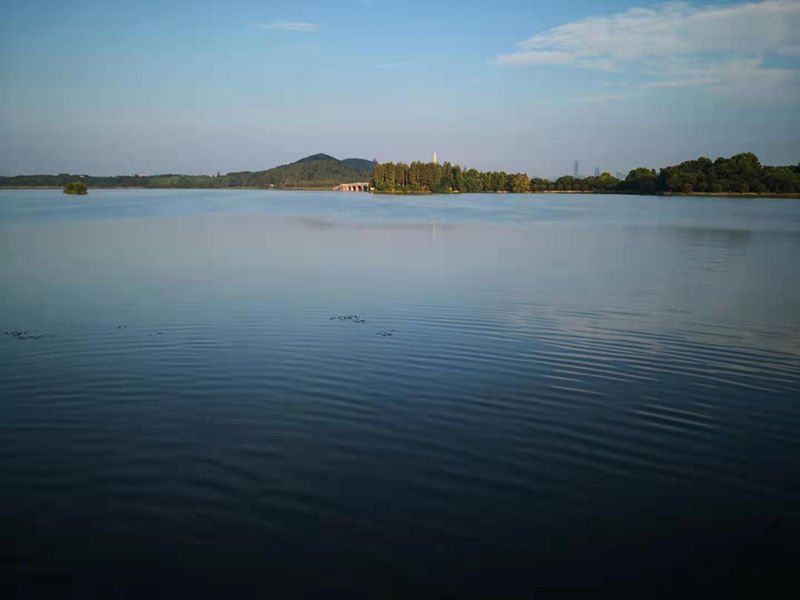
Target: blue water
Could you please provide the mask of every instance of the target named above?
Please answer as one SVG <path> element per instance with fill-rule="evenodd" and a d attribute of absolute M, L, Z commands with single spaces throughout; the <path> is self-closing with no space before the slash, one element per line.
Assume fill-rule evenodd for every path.
<path fill-rule="evenodd" d="M 88 195 L 65 198 L 59 190 L 40 190 L 32 191 L 0 190 L 0 224 L 13 224 L 23 221 L 42 223 L 52 221 L 186 216 L 212 214 L 307 216 L 353 223 L 374 223 L 406 221 L 416 223 L 451 222 L 469 222 L 480 224 L 532 225 L 544 222 L 563 222 L 627 226 L 688 226 L 735 230 L 739 228 L 796 231 L 800 226 L 800 216 L 795 199 L 712 198 L 605 195 L 540 194 L 476 194 L 404 196 L 323 192 L 244 190 L 98 190 Z"/>
<path fill-rule="evenodd" d="M 800 202 L 794 200 L 560 195 L 474 195 L 401 197 L 317 192 L 93 190 L 80 199 L 46 191 L 0 191 L 0 566 L 14 594 L 221 596 L 278 594 L 492 596 L 546 594 L 570 587 L 640 588 L 651 593 L 677 588 L 766 590 L 792 573 L 800 512 L 800 268 Z"/>

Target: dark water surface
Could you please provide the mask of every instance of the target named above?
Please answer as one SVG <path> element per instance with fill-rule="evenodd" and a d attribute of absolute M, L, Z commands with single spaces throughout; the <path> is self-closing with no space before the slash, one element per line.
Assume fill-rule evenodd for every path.
<path fill-rule="evenodd" d="M 719 587 L 730 583 L 762 590 L 793 574 L 800 508 L 800 201 L 760 199 L 476 195 L 400 198 L 353 194 L 231 191 L 93 191 L 86 198 L 68 198 L 55 191 L 0 191 L 0 331 L 0 399 L 0 566 L 16 594 L 67 590 L 77 597 L 158 589 L 176 597 L 287 591 L 341 596 L 427 594 L 505 596 L 569 586 Z"/>

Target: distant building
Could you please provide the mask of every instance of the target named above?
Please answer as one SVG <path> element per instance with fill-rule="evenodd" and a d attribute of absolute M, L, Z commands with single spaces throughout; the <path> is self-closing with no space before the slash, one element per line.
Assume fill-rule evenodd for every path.
<path fill-rule="evenodd" d="M 433 164 L 438 164 L 438 161 L 436 152 L 434 150 L 433 155 Z"/>
<path fill-rule="evenodd" d="M 597 177 L 600 175 L 600 171 L 599 167 L 596 167 L 594 171 L 594 176 Z"/>
<path fill-rule="evenodd" d="M 579 162 L 580 161 L 576 160 L 574 162 L 574 170 L 573 174 L 575 178 L 578 178 L 579 176 Z"/>

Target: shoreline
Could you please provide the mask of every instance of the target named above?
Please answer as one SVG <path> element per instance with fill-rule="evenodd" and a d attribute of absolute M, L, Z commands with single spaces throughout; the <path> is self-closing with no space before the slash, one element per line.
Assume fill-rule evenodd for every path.
<path fill-rule="evenodd" d="M 736 192 L 665 192 L 649 194 L 623 191 L 606 192 L 593 190 L 546 190 L 542 191 L 511 192 L 505 191 L 475 192 L 482 194 L 503 194 L 526 195 L 546 194 L 563 195 L 619 195 L 669 197 L 715 197 L 750 198 L 800 199 L 800 193 L 776 193 Z M 289 188 L 281 188 L 275 187 L 269 188 L 232 186 L 215 188 L 195 187 L 182 188 L 174 187 L 115 186 L 111 187 L 92 187 L 88 191 L 97 190 L 215 190 L 221 191 L 232 190 L 286 191 L 290 192 L 311 191 L 339 191 L 333 190 L 329 187 Z M 468 193 L 456 191 L 445 193 L 438 193 L 425 190 L 413 191 L 384 191 L 380 192 L 373 189 L 369 192 L 351 192 L 355 193 L 367 193 L 377 195 L 419 196 L 424 195 L 458 195 Z M 0 191 L 5 190 L 23 191 L 28 190 L 62 190 L 63 186 L 0 186 Z"/>
<path fill-rule="evenodd" d="M 800 193 L 780 193 L 732 192 L 665 192 L 648 194 L 636 192 L 618 191 L 576 190 L 545 190 L 541 191 L 511 192 L 501 191 L 475 192 L 481 194 L 500 194 L 523 195 L 550 194 L 568 195 L 572 194 L 587 195 L 622 195 L 651 197 L 720 197 L 743 198 L 781 198 L 800 199 Z M 382 192 L 372 191 L 370 193 L 378 195 L 456 195 L 468 193 L 464 192 L 437 193 L 429 191 L 386 191 Z"/>
<path fill-rule="evenodd" d="M 210 188 L 208 187 L 159 187 L 137 186 L 95 186 L 87 189 L 92 190 L 249 190 L 272 191 L 334 191 L 330 187 L 288 188 L 282 188 L 274 187 L 268 188 L 254 187 L 232 186 Z M 64 186 L 0 186 L 0 191 L 5 190 L 62 190 Z"/>

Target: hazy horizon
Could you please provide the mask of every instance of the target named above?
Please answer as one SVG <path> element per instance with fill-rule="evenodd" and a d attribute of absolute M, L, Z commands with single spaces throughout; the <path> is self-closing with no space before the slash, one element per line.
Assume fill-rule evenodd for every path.
<path fill-rule="evenodd" d="M 753 151 L 766 164 L 796 164 L 800 159 L 800 76 L 800 1 L 663 3 L 644 1 L 546 3 L 503 0 L 492 2 L 389 3 L 376 0 L 341 2 L 141 2 L 136 4 L 83 1 L 9 4 L 0 27 L 0 62 L 4 83 L 0 96 L 0 175 L 77 172 L 95 175 L 175 173 L 194 174 L 268 169 L 321 151 L 339 158 L 357 157 L 387 161 L 429 160 L 435 150 L 440 160 L 485 170 L 518 171 L 547 178 L 571 173 L 578 159 L 582 176 L 599 170 L 624 173 L 637 166 L 659 167 L 703 156 L 715 157 Z"/>

